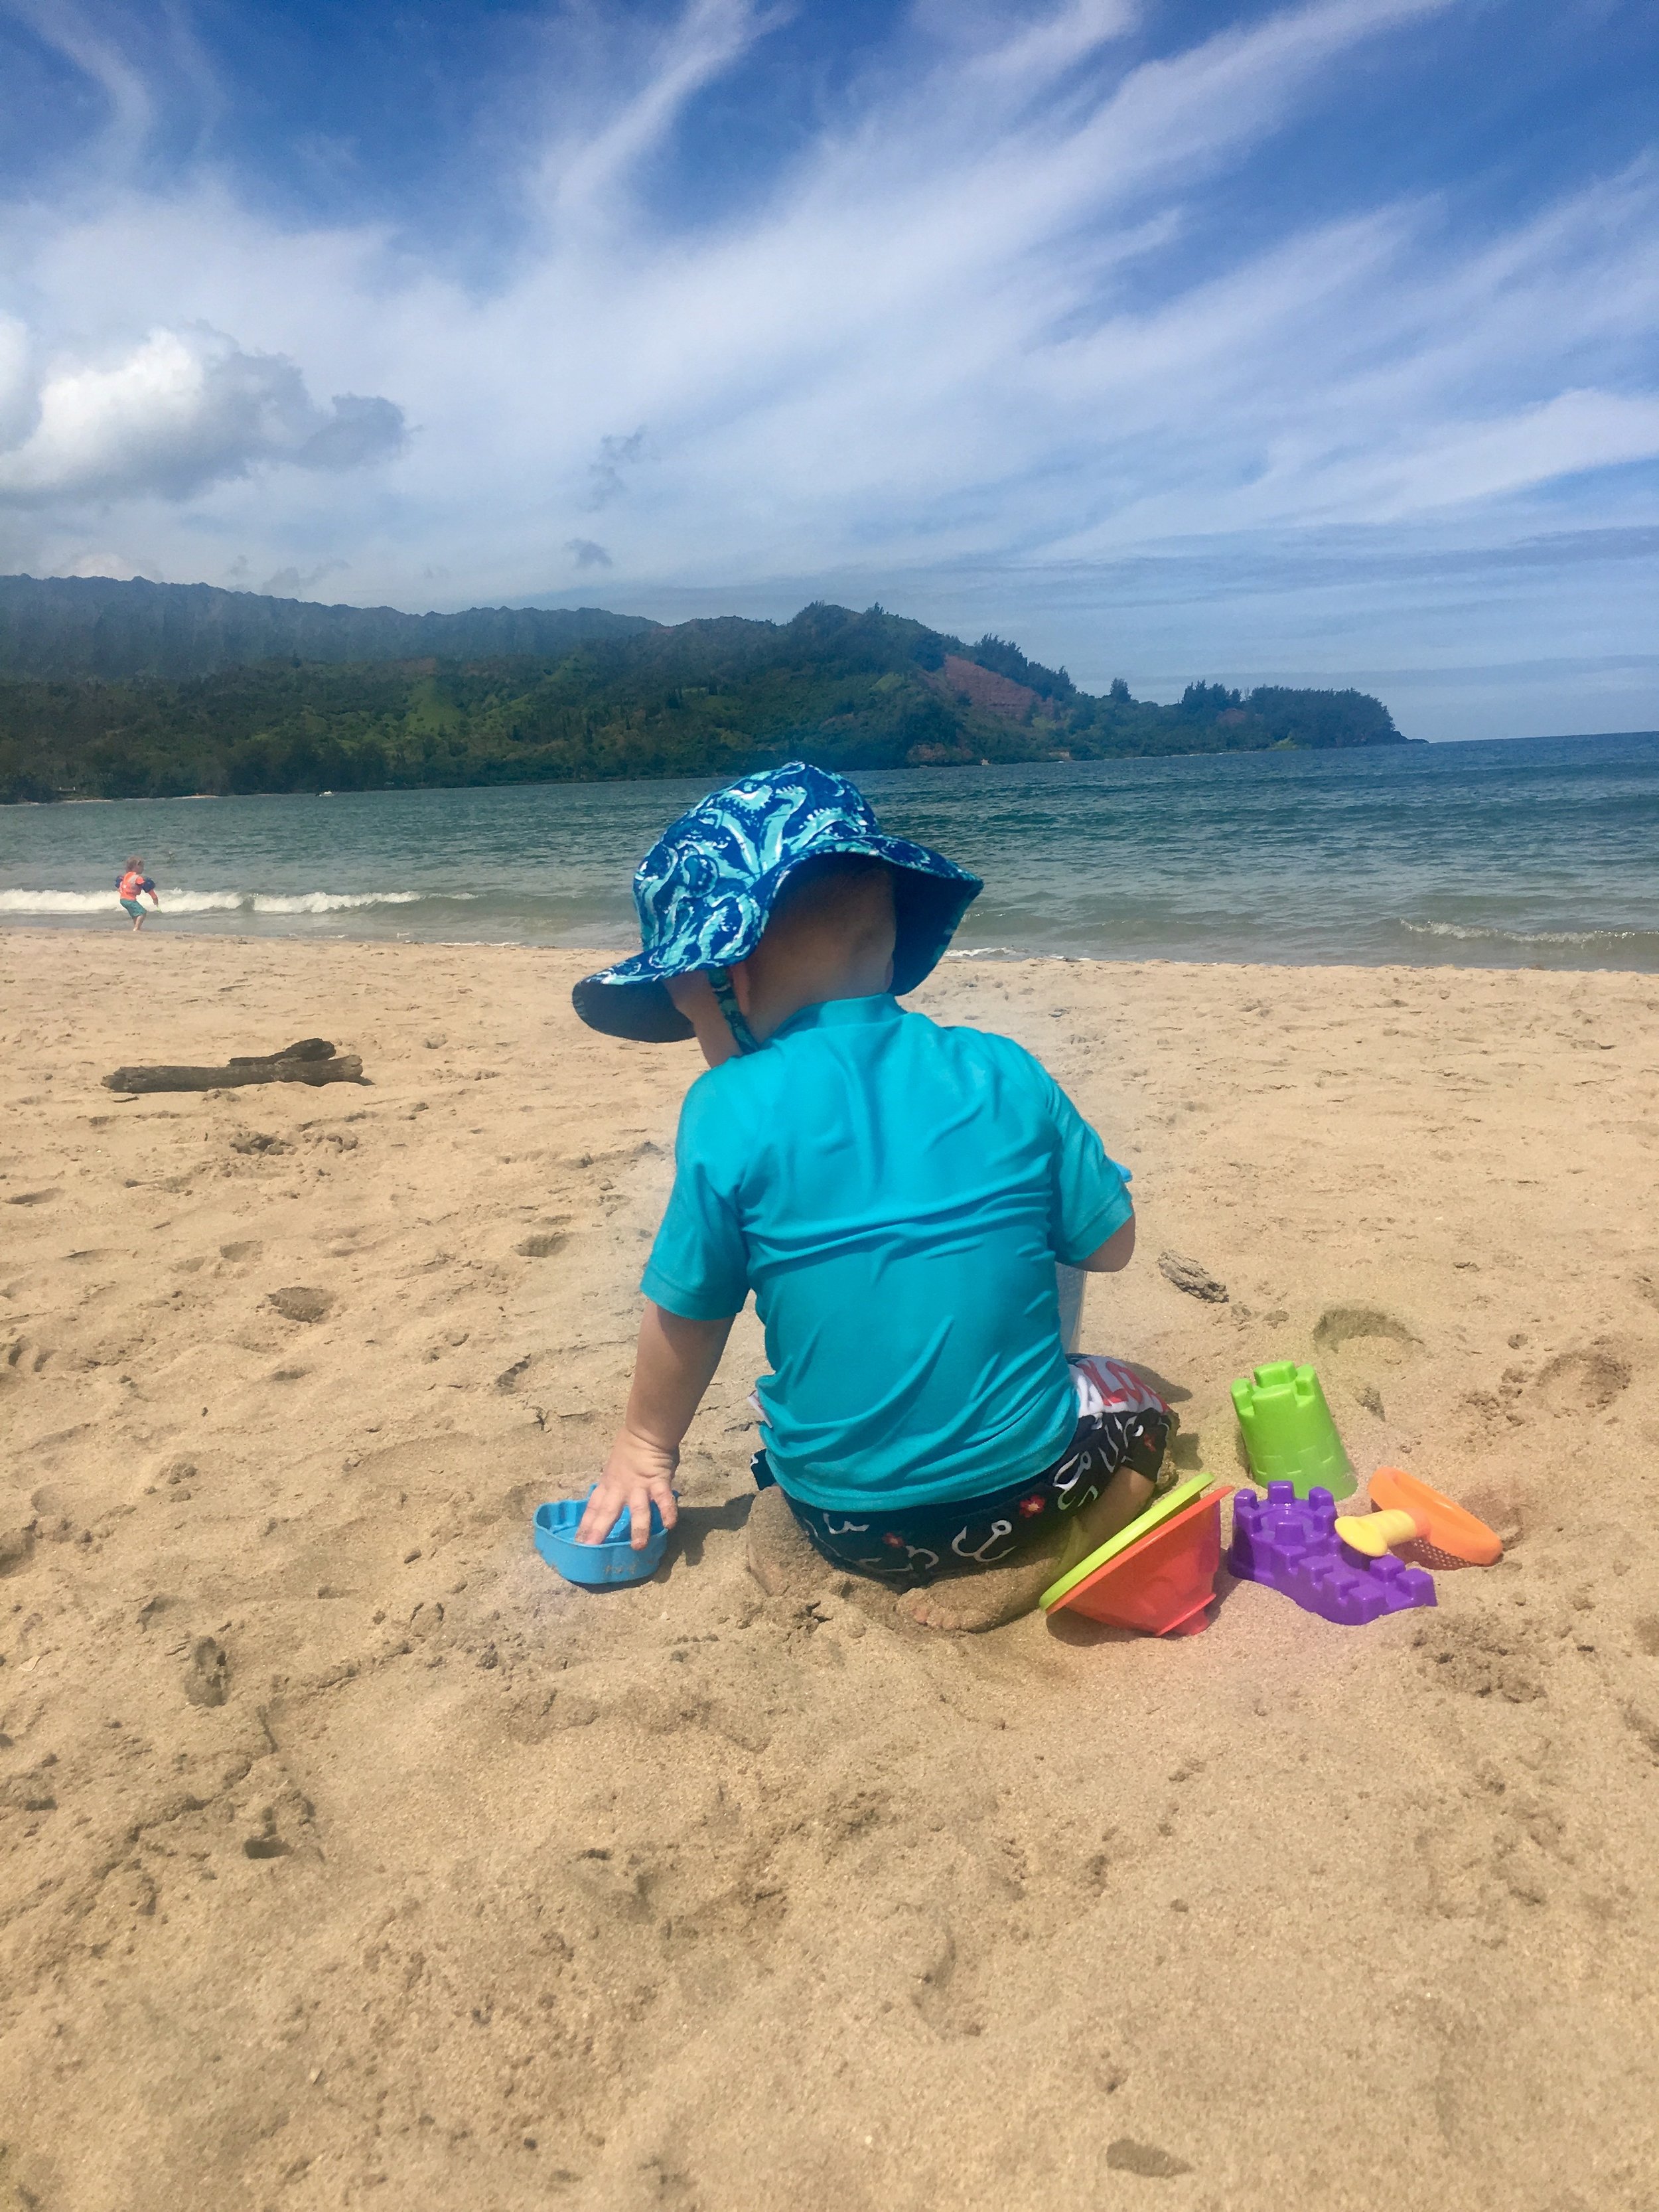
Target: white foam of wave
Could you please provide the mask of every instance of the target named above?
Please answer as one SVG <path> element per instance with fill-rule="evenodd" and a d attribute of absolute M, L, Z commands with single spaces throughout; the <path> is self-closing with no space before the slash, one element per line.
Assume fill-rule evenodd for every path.
<path fill-rule="evenodd" d="M 319 891 L 292 895 L 254 895 L 250 902 L 254 912 L 270 914 L 321 914 L 383 905 L 400 905 L 418 902 L 422 894 L 412 891 L 372 894 L 333 894 Z"/>
<path fill-rule="evenodd" d="M 289 895 L 253 893 L 234 890 L 190 891 L 161 886 L 161 912 L 183 915 L 244 911 L 273 915 L 319 915 L 386 905 L 396 906 L 418 902 L 425 894 L 411 891 L 354 894 L 313 891 Z M 0 890 L 0 915 L 71 916 L 118 912 L 118 902 L 113 889 L 101 893 L 9 889 Z M 453 893 L 443 895 L 455 900 L 471 900 L 477 894 Z"/>
<path fill-rule="evenodd" d="M 953 949 L 946 951 L 942 957 L 945 961 L 1006 960 L 1035 963 L 1049 962 L 1065 964 L 1081 964 L 1085 956 L 1007 946 L 988 946 L 977 948 Z"/>
<path fill-rule="evenodd" d="M 1559 945 L 1577 946 L 1621 942 L 1642 939 L 1659 939 L 1659 931 L 1622 929 L 1528 932 L 1476 925 L 1462 925 L 1447 922 L 1419 922 L 1401 919 L 1401 926 L 1410 933 L 1462 940 L 1491 940 L 1528 945 Z"/>
<path fill-rule="evenodd" d="M 117 913 L 120 910 L 115 890 L 92 893 L 10 889 L 0 890 L 0 914 L 67 915 Z M 244 903 L 241 895 L 234 891 L 188 893 L 162 890 L 161 897 L 171 911 L 202 913 L 235 910 Z"/>

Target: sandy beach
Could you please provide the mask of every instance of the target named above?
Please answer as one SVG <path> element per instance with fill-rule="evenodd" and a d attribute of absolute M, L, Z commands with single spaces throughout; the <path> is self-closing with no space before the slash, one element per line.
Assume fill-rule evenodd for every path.
<path fill-rule="evenodd" d="M 812 1604 L 763 1597 L 744 1565 L 757 1329 L 748 1316 L 689 1443 L 681 1540 L 649 1586 L 599 1596 L 562 1584 L 531 1548 L 532 1509 L 591 1480 L 625 1395 L 642 1259 L 665 1192 L 693 1048 L 627 1048 L 579 1027 L 568 994 L 592 956 L 499 948 L 282 943 L 171 934 L 7 935 L 0 1335 L 0 2206 L 6 2212 L 296 2212 L 336 2205 L 494 2212 L 566 2203 L 597 2212 L 938 2212 L 938 2207 L 1653 2212 L 1659 2204 L 1659 1255 L 1654 1246 L 1659 977 L 1609 973 L 950 963 L 915 1001 L 937 1017 L 1006 1030 L 1040 1054 L 1135 1175 L 1141 1253 L 1129 1274 L 1091 1286 L 1083 1343 L 1143 1365 L 1180 1408 L 1182 1464 L 1241 1481 L 1228 1382 L 1273 1358 L 1315 1359 L 1357 1468 L 1402 1463 L 1484 1515 L 1509 1545 L 1500 1566 L 1440 1575 L 1437 1607 L 1345 1631 L 1226 1577 L 1209 1632 L 1167 1643 L 1030 1619 L 981 1638 L 939 1638 L 829 1578 Z M 366 1085 L 116 1098 L 100 1079 L 122 1062 L 222 1060 L 317 1033 L 363 1056 Z M 1182 1295 L 1155 1265 L 1170 1249 L 1227 1285 L 1224 1304 Z"/>

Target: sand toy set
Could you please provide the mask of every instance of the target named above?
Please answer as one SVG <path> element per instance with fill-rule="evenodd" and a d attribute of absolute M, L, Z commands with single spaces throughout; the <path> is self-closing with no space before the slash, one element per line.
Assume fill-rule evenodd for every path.
<path fill-rule="evenodd" d="M 1233 1494 L 1232 1532 L 1224 1559 L 1232 1576 L 1274 1588 L 1304 1609 L 1340 1626 L 1359 1626 L 1389 1613 L 1437 1603 L 1431 1566 L 1487 1565 L 1502 1555 L 1495 1532 L 1441 1493 L 1401 1469 L 1379 1468 L 1369 1484 L 1370 1512 L 1338 1516 L 1337 1503 L 1357 1490 L 1357 1480 L 1313 1367 L 1286 1362 L 1260 1368 L 1231 1391 L 1252 1473 L 1267 1494 L 1241 1489 Z M 1220 1507 L 1231 1488 L 1200 1474 L 1177 1486 L 1042 1594 L 1044 1613 L 1067 1611 L 1112 1626 L 1156 1634 L 1194 1633 L 1204 1629 L 1221 1559 Z"/>
<path fill-rule="evenodd" d="M 1232 1577 L 1270 1586 L 1310 1613 L 1340 1626 L 1358 1626 L 1392 1613 L 1437 1603 L 1431 1567 L 1492 1565 L 1501 1555 L 1501 1541 L 1489 1527 L 1405 1470 L 1379 1468 L 1369 1486 L 1370 1512 L 1339 1516 L 1336 1504 L 1354 1492 L 1358 1482 L 1313 1367 L 1284 1361 L 1260 1368 L 1231 1390 L 1254 1478 L 1267 1487 L 1265 1498 L 1199 1474 L 1180 1482 L 1042 1594 L 1041 1607 L 1152 1635 L 1194 1634 L 1205 1629 L 1222 1559 L 1221 1505 L 1233 1496 L 1232 1528 L 1224 1560 Z M 653 1505 L 649 1543 L 634 1551 L 625 1513 L 601 1544 L 579 1545 L 574 1538 L 587 1498 L 540 1506 L 533 1522 L 537 1550 L 568 1581 L 592 1588 L 641 1582 L 654 1573 L 666 1550 L 667 1533 Z"/>

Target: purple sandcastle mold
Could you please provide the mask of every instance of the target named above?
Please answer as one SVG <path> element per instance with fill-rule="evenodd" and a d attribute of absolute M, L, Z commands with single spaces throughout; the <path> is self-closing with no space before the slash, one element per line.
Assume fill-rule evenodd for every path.
<path fill-rule="evenodd" d="M 1358 1626 L 1389 1613 L 1437 1603 L 1433 1577 L 1422 1569 L 1407 1565 L 1390 1554 L 1370 1559 L 1341 1542 L 1335 1534 L 1335 1504 L 1330 1490 L 1315 1486 L 1299 1501 L 1290 1481 L 1271 1482 L 1265 1499 L 1243 1489 L 1234 1495 L 1232 1536 L 1227 1563 L 1233 1575 L 1273 1587 L 1305 1609 L 1338 1625 Z"/>

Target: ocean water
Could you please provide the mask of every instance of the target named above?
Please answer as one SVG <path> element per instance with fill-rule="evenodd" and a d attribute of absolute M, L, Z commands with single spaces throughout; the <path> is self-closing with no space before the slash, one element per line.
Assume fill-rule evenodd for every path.
<path fill-rule="evenodd" d="M 957 941 L 961 953 L 1247 962 L 1518 965 L 1659 970 L 1659 732 L 1647 735 L 870 774 L 860 779 L 887 824 L 945 850 L 987 879 Z M 293 797 L 109 802 L 0 809 L 0 924 L 124 927 L 113 882 L 128 854 L 143 854 L 163 896 L 153 928 L 246 934 L 620 947 L 637 944 L 629 886 L 634 865 L 663 825 L 709 787 L 688 781 Z"/>

